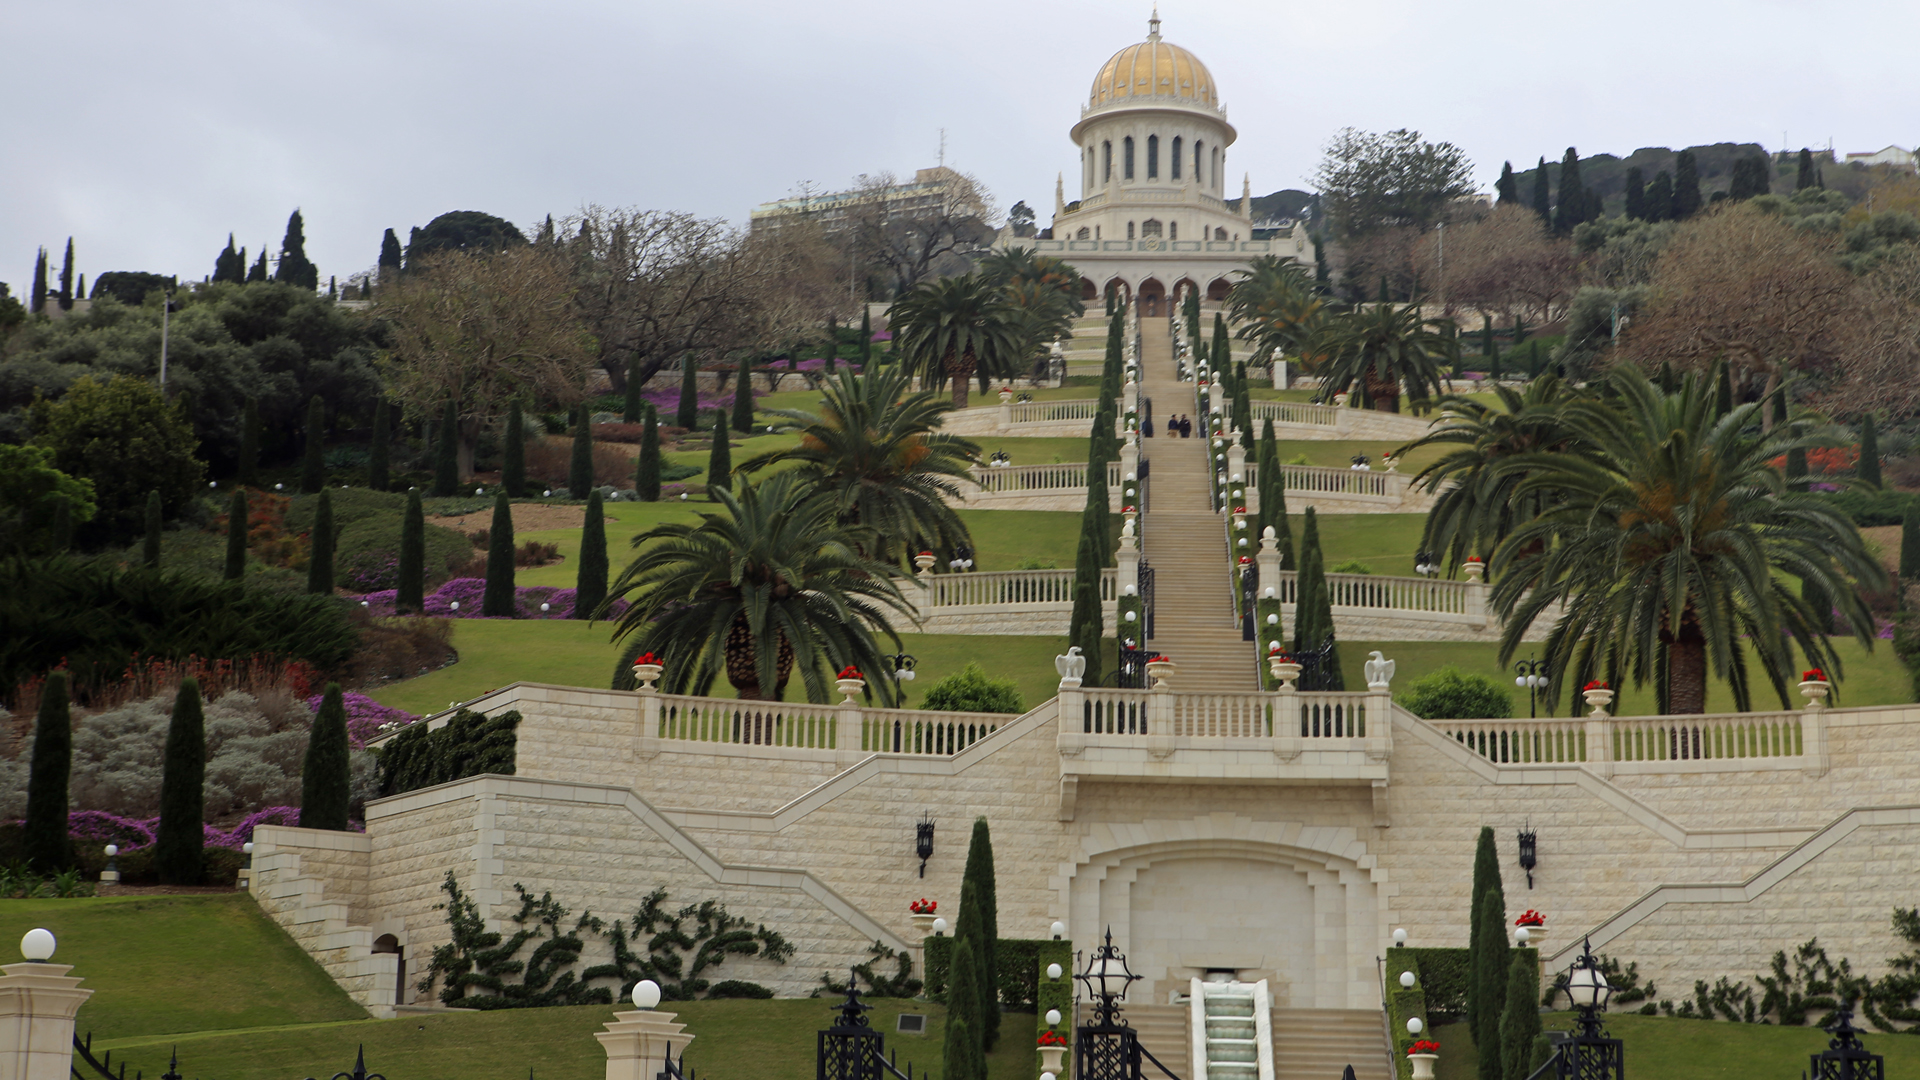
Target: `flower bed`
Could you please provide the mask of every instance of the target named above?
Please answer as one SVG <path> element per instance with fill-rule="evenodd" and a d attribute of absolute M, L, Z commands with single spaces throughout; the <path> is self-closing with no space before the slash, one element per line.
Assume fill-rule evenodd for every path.
<path fill-rule="evenodd" d="M 362 748 L 369 739 L 414 722 L 421 717 L 406 711 L 384 705 L 358 692 L 346 692 L 343 696 L 350 744 L 355 748 Z M 313 695 L 307 699 L 307 706 L 317 714 L 324 695 Z"/>
<path fill-rule="evenodd" d="M 424 598 L 424 614 L 429 617 L 474 619 L 499 617 L 481 615 L 485 586 L 484 578 L 454 578 Z M 575 589 L 547 586 L 522 586 L 515 589 L 516 619 L 575 619 L 574 609 L 576 593 Z M 395 615 L 396 590 L 383 590 L 358 597 L 370 613 L 382 617 Z M 627 600 L 615 598 L 607 617 L 617 617 L 627 609 Z M 542 603 L 550 605 L 546 613 L 539 610 Z"/>

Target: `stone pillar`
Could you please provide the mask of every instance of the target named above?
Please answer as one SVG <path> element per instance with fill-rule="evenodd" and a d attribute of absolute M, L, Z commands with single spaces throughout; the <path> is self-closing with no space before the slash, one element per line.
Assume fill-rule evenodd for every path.
<path fill-rule="evenodd" d="M 1470 618 L 1477 619 L 1483 628 L 1489 624 L 1489 619 L 1486 598 L 1487 589 L 1482 577 L 1484 570 L 1484 563 L 1470 561 L 1464 565 L 1467 578 L 1465 585 L 1465 614 Z"/>
<path fill-rule="evenodd" d="M 1004 432 L 1011 429 L 1013 422 L 1011 405 L 1012 393 L 1010 389 L 1003 389 L 1000 395 L 1000 402 L 997 421 L 999 429 Z"/>
<path fill-rule="evenodd" d="M 1256 597 L 1265 600 L 1268 587 L 1274 589 L 1274 598 L 1277 603 L 1280 599 L 1280 555 L 1277 545 L 1277 533 L 1273 526 L 1267 526 L 1261 533 L 1259 549 L 1255 556 L 1258 582 Z"/>
<path fill-rule="evenodd" d="M 81 979 L 68 977 L 71 965 L 28 962 L 0 966 L 0 1037 L 0 1080 L 68 1080 L 71 1072 L 76 1011 L 94 991 L 80 988 Z"/>
<path fill-rule="evenodd" d="M 1139 545 L 1135 532 L 1135 521 L 1128 520 L 1123 527 L 1116 555 L 1117 565 L 1117 591 L 1119 595 L 1126 595 L 1127 587 L 1136 585 L 1138 578 Z"/>
<path fill-rule="evenodd" d="M 1173 751 L 1174 708 L 1172 687 L 1164 680 L 1159 680 L 1151 690 L 1147 704 L 1147 748 L 1150 755 L 1156 759 L 1168 757 Z"/>
<path fill-rule="evenodd" d="M 1597 718 L 1590 716 L 1584 721 L 1584 732 L 1586 747 L 1586 765 L 1590 771 L 1601 777 L 1611 777 L 1613 761 L 1610 718 L 1603 716 Z"/>
<path fill-rule="evenodd" d="M 863 711 L 857 701 L 850 699 L 842 702 L 836 710 L 836 752 L 843 757 L 860 755 L 866 752 L 862 749 Z"/>
<path fill-rule="evenodd" d="M 1230 435 L 1227 449 L 1229 482 L 1244 489 L 1246 482 L 1246 454 L 1245 449 L 1237 435 Z M 1244 504 L 1244 496 L 1240 503 Z"/>
<path fill-rule="evenodd" d="M 1124 405 L 1123 412 L 1138 412 L 1139 389 L 1137 381 L 1129 379 L 1123 386 L 1123 399 Z"/>
<path fill-rule="evenodd" d="M 616 1013 L 613 1021 L 606 1024 L 604 1031 L 594 1034 L 607 1053 L 606 1080 L 655 1080 L 662 1071 L 667 1054 L 671 1051 L 677 1060 L 694 1037 L 684 1033 L 685 1025 L 677 1022 L 677 1014 L 648 1010 L 630 1010 Z"/>
<path fill-rule="evenodd" d="M 1126 486 L 1132 483 L 1128 478 L 1133 477 L 1137 478 L 1140 449 L 1136 438 L 1131 432 L 1120 448 L 1119 471 L 1121 486 L 1119 491 L 1123 499 L 1122 505 L 1135 504 L 1133 500 L 1125 498 L 1124 493 Z"/>
<path fill-rule="evenodd" d="M 1821 699 L 1810 700 L 1800 716 L 1801 738 L 1805 775 L 1816 778 L 1826 775 L 1829 767 L 1829 759 L 1826 734 L 1826 715 Z"/>

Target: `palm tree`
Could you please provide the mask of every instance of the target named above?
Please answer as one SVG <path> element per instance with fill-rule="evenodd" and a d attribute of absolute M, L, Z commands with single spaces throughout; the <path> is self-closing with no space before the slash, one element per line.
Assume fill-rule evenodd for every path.
<path fill-rule="evenodd" d="M 1021 360 L 1018 315 L 1002 289 L 980 274 L 969 274 L 919 283 L 889 308 L 889 325 L 894 331 L 903 366 L 909 375 L 925 375 L 933 386 L 951 380 L 954 408 L 967 407 L 968 381 L 978 374 L 984 387 L 988 379 L 1014 375 Z"/>
<path fill-rule="evenodd" d="M 1456 572 L 1469 556 L 1489 554 L 1508 534 L 1552 505 L 1553 493 L 1542 489 L 1517 497 L 1515 489 L 1528 472 L 1500 467 L 1510 458 L 1531 453 L 1572 451 L 1579 441 L 1577 431 L 1566 423 L 1562 412 L 1578 395 L 1557 377 L 1548 374 L 1527 384 L 1524 392 L 1496 385 L 1498 408 L 1466 395 L 1447 395 L 1439 400 L 1439 415 L 1433 431 L 1396 451 L 1397 456 L 1428 445 L 1454 447 L 1411 481 L 1437 496 L 1425 522 L 1421 548 L 1437 553 Z"/>
<path fill-rule="evenodd" d="M 908 378 L 895 367 L 864 374 L 841 372 L 823 382 L 819 415 L 798 410 L 773 410 L 770 414 L 786 421 L 779 429 L 801 435 L 799 446 L 762 454 L 742 463 L 737 472 L 754 472 L 776 464 L 795 463 L 813 493 L 833 500 L 841 523 L 866 527 L 875 534 L 875 547 L 869 554 L 882 561 L 899 565 L 910 542 L 946 549 L 972 545 L 967 528 L 948 503 L 963 496 L 957 481 L 969 479 L 968 466 L 978 459 L 978 444 L 937 430 L 951 405 L 929 391 L 911 392 Z"/>
<path fill-rule="evenodd" d="M 1236 336 L 1254 343 L 1256 349 L 1248 361 L 1250 365 L 1269 364 L 1277 357 L 1306 354 L 1330 315 L 1324 298 L 1317 293 L 1312 276 L 1300 264 L 1274 256 L 1257 256 L 1227 296 L 1227 319 L 1241 327 Z"/>
<path fill-rule="evenodd" d="M 1401 305 L 1383 302 L 1361 306 L 1328 322 L 1318 343 L 1326 356 L 1321 372 L 1321 395 L 1327 398 L 1360 385 L 1376 410 L 1397 413 L 1402 387 L 1417 404 L 1443 393 L 1441 365 L 1449 361 L 1457 342 L 1434 329 L 1442 320 L 1425 319 L 1417 302 Z"/>
<path fill-rule="evenodd" d="M 1838 676 L 1841 664 L 1826 636 L 1826 620 L 1787 585 L 1789 577 L 1812 583 L 1835 601 L 1852 633 L 1871 647 L 1875 625 L 1859 589 L 1885 589 L 1886 572 L 1867 551 L 1854 523 L 1820 496 L 1794 492 L 1771 462 L 1791 448 L 1831 444 L 1831 440 L 1795 424 L 1759 432 L 1762 401 L 1720 413 L 1711 381 L 1690 373 L 1669 393 L 1629 365 L 1608 376 L 1606 396 L 1572 402 L 1563 409 L 1566 426 L 1579 431 L 1584 445 L 1573 452 L 1534 451 L 1509 458 L 1501 467 L 1526 474 L 1513 488 L 1516 498 L 1551 492 L 1550 505 L 1507 537 L 1493 553 L 1493 604 L 1505 621 L 1500 658 L 1509 661 L 1530 623 L 1556 605 L 1565 605 L 1546 642 L 1556 696 L 1560 685 L 1631 675 L 1636 686 L 1655 681 L 1665 713 L 1702 713 L 1709 674 L 1730 682 L 1737 709 L 1752 707 L 1746 653 L 1751 648 L 1785 708 L 1792 665 L 1790 635 L 1812 665 Z"/>
<path fill-rule="evenodd" d="M 656 653 L 664 666 L 662 688 L 673 693 L 706 694 L 722 673 L 741 699 L 780 700 L 796 666 L 812 702 L 827 702 L 831 673 L 848 664 L 872 675 L 890 669 L 875 637 L 884 634 L 898 652 L 899 638 L 889 621 L 889 611 L 915 618 L 896 584 L 900 571 L 860 554 L 860 546 L 872 544 L 872 531 L 839 522 L 834 501 L 814 497 L 805 478 L 783 472 L 736 493 L 715 491 L 723 513 L 702 513 L 702 524 L 665 523 L 633 538 L 638 554 L 609 592 L 632 603 L 616 623 L 615 640 L 626 639 L 615 675 L 615 687 L 631 686 L 630 667 L 641 653 Z M 874 678 L 868 685 L 886 705 L 896 698 L 892 679 Z"/>

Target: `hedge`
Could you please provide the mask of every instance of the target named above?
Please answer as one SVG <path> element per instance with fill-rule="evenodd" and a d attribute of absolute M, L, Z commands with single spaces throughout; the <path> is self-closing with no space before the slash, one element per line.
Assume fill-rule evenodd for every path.
<path fill-rule="evenodd" d="M 361 518 L 340 530 L 335 551 L 335 565 L 339 567 L 341 586 L 350 589 L 364 589 L 367 582 L 354 582 L 353 573 L 367 573 L 382 561 L 390 559 L 397 565 L 400 548 L 402 521 L 400 517 Z M 423 528 L 425 553 L 423 564 L 429 585 L 443 580 L 450 571 L 464 566 L 473 555 L 475 547 L 466 536 L 442 526 L 427 524 Z"/>
<path fill-rule="evenodd" d="M 1419 980 L 1418 988 L 1424 992 L 1425 1006 L 1445 1024 L 1465 1016 L 1466 1010 L 1467 988 L 1471 979 L 1470 950 L 1465 948 L 1426 948 L 1396 947 L 1388 952 L 1387 973 L 1389 988 L 1398 990 L 1398 973 L 1409 968 L 1401 957 L 1409 957 Z M 1528 954 L 1534 957 L 1536 982 L 1538 978 L 1538 950 L 1528 949 Z"/>
<path fill-rule="evenodd" d="M 1045 1030 L 1045 1013 L 1051 1009 L 1057 1009 L 1062 1013 L 1061 1031 L 1071 1039 L 1073 1017 L 1074 969 L 1072 943 L 1066 940 L 1044 940 L 1039 943 L 1034 970 L 1037 988 L 1035 1003 L 1038 1030 Z M 1062 967 L 1062 977 L 1057 980 L 1048 980 L 1044 973 L 1046 967 L 1055 962 Z M 1072 1076 L 1071 1053 L 1070 1049 L 1063 1061 L 1066 1067 L 1062 1074 Z M 1037 1061 L 1033 1069 L 1037 1080 L 1039 1069 Z"/>
<path fill-rule="evenodd" d="M 443 726 L 432 731 L 424 721 L 406 727 L 390 741 L 378 748 L 379 794 L 384 797 L 484 774 L 514 775 L 516 764 L 517 742 L 516 728 L 522 717 L 518 711 L 508 711 L 491 717 L 463 708 Z"/>
<path fill-rule="evenodd" d="M 1064 969 L 1072 963 L 1069 943 L 1037 939 L 1017 939 L 999 938 L 996 943 L 996 964 L 999 976 L 998 999 L 1003 1008 L 1019 1011 L 1036 1010 L 1041 981 L 1040 970 L 1046 963 L 1061 962 Z M 941 936 L 925 938 L 925 959 L 926 993 L 931 1000 L 944 1001 L 947 975 L 954 938 Z M 1064 960 L 1039 960 L 1044 947 L 1067 946 Z"/>
<path fill-rule="evenodd" d="M 1829 500 L 1860 527 L 1891 526 L 1901 525 L 1908 507 L 1914 503 L 1915 495 L 1884 489 L 1879 491 L 1845 490 L 1828 495 Z"/>

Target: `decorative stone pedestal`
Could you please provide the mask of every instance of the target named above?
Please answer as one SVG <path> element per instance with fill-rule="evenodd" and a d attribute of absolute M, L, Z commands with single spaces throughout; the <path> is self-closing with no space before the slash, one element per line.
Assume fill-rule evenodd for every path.
<path fill-rule="evenodd" d="M 695 1036 L 684 1034 L 685 1025 L 678 1022 L 676 1014 L 647 1010 L 631 1010 L 615 1013 L 615 1020 L 606 1024 L 606 1030 L 594 1034 L 607 1053 L 606 1080 L 654 1080 L 661 1074 L 669 1049 L 677 1060 Z M 67 1076 L 63 1070 L 60 1080 Z"/>
<path fill-rule="evenodd" d="M 1434 1080 L 1435 1074 L 1434 1070 L 1438 1055 L 1432 1054 L 1409 1054 L 1408 1058 L 1412 1068 L 1412 1074 L 1413 1080 Z"/>
<path fill-rule="evenodd" d="M 94 992 L 80 987 L 81 979 L 67 976 L 71 965 L 30 962 L 0 966 L 0 1073 L 7 1080 L 68 1080 L 71 1072 L 76 1011 Z"/>

